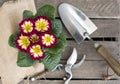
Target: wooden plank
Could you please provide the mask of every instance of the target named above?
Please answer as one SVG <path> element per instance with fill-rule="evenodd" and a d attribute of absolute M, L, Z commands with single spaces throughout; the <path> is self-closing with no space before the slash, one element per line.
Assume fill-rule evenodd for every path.
<path fill-rule="evenodd" d="M 102 80 L 80 80 L 74 81 L 76 80 L 71 80 L 69 84 L 120 84 L 120 80 L 104 80 L 106 81 Z M 30 84 L 64 84 L 64 81 L 60 80 L 36 80 L 38 81 L 30 82 Z M 20 82 L 22 83 L 18 83 L 20 84 L 24 84 L 24 82 Z"/>
<path fill-rule="evenodd" d="M 69 84 L 120 84 L 120 80 L 71 80 Z M 34 81 L 30 81 L 30 84 L 64 84 L 64 81 L 62 80 L 38 80 Z M 24 81 L 22 81 L 18 84 L 24 84 Z M 0 80 L 0 84 L 3 84 L 1 82 Z"/>
<path fill-rule="evenodd" d="M 45 4 L 49 4 L 53 5 L 57 10 L 57 8 L 59 4 L 64 2 L 69 3 L 77 7 L 87 14 L 90 18 L 118 18 L 120 17 L 119 6 L 120 3 L 119 0 L 45 0 L 47 1 L 41 0 L 35 0 L 36 5 L 37 9 L 41 6 L 43 6 Z"/>
<path fill-rule="evenodd" d="M 90 80 L 95 79 L 93 80 L 98 80 L 102 79 L 100 80 L 104 79 L 103 74 L 107 73 L 106 72 L 107 66 L 108 66 L 105 61 L 85 61 L 81 66 L 77 68 L 72 70 L 73 74 L 73 81 L 75 79 L 80 80 L 89 79 Z M 54 78 L 55 79 L 60 79 L 58 78 L 62 79 L 62 77 L 64 77 L 66 73 L 64 72 L 66 71 L 62 70 L 60 71 L 56 71 L 47 73 L 46 78 L 50 78 L 50 79 Z M 115 75 L 110 79 L 118 79 L 119 77 Z M 109 73 L 112 74 L 113 74 L 113 72 L 110 68 Z M 64 64 L 67 62 L 65 61 L 60 62 L 63 64 Z"/>
<path fill-rule="evenodd" d="M 98 28 L 91 36 L 92 37 L 118 37 L 119 35 L 119 29 L 120 31 L 119 27 L 120 28 L 119 24 L 119 20 L 109 20 L 105 19 L 107 20 L 101 19 L 92 19 L 92 20 L 94 23 Z M 63 27 L 63 32 L 67 38 L 71 38 L 71 35 L 70 35 L 64 25 Z"/>
<path fill-rule="evenodd" d="M 120 4 L 119 0 L 45 0 L 47 1 L 41 0 L 35 0 L 36 7 L 37 9 L 41 6 L 46 5 L 44 4 L 49 4 L 53 5 L 56 9 L 56 11 L 59 4 L 64 2 L 69 3 L 77 7 L 82 10 L 82 11 L 86 13 L 86 15 L 87 15 L 91 18 L 120 18 L 120 14 L 119 10 L 120 12 L 119 8 Z M 11 0 L 1 0 L 0 0 L 0 7 L 4 2 L 9 1 Z M 12 0 L 13 1 L 15 0 Z"/>
<path fill-rule="evenodd" d="M 78 59 L 81 59 L 82 55 L 85 54 L 87 55 L 86 60 L 103 60 L 103 58 L 101 58 L 101 57 L 96 51 L 92 43 L 93 42 L 87 41 L 85 41 L 80 44 L 78 44 L 73 41 L 68 41 L 68 45 L 66 49 L 63 53 L 62 55 L 62 59 L 67 59 L 71 54 L 74 47 L 77 49 L 78 57 Z M 107 41 L 103 42 L 105 41 L 99 42 L 99 41 L 97 42 L 105 46 L 109 53 L 110 52 L 117 60 L 119 55 L 119 49 L 117 40 L 116 42 L 109 42 Z"/>
<path fill-rule="evenodd" d="M 73 74 L 73 79 L 76 78 L 77 80 L 77 78 L 82 80 L 83 79 L 103 79 L 103 77 L 106 72 L 106 70 L 108 66 L 105 61 L 85 61 L 81 66 L 77 68 L 72 70 Z M 60 78 L 64 77 L 66 73 L 64 72 L 66 71 L 62 70 L 60 71 L 56 71 L 47 73 L 46 78 Z M 113 74 L 113 71 L 110 69 L 109 68 L 109 73 L 112 74 Z M 115 75 L 112 77 L 112 79 L 117 78 L 119 77 Z M 65 64 L 66 62 L 67 61 L 62 61 L 62 64 Z"/>

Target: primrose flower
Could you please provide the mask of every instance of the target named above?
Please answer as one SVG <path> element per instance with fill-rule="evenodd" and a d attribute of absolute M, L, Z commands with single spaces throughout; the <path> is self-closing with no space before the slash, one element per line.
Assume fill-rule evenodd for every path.
<path fill-rule="evenodd" d="M 17 39 L 15 41 L 17 48 L 21 50 L 22 51 L 27 51 L 27 49 L 30 44 L 29 37 L 27 36 L 25 36 L 21 34 L 19 35 L 18 35 Z"/>
<path fill-rule="evenodd" d="M 53 34 L 47 33 L 45 33 L 40 36 L 40 41 L 41 45 L 47 48 L 51 48 L 52 47 L 56 44 L 57 40 L 56 36 Z"/>
<path fill-rule="evenodd" d="M 21 32 L 24 34 L 29 34 L 33 32 L 34 26 L 34 21 L 33 23 L 32 19 L 24 19 L 23 22 L 22 20 L 20 24 L 19 24 Z"/>
<path fill-rule="evenodd" d="M 50 19 L 44 16 L 38 16 L 35 20 L 35 30 L 39 32 L 44 32 L 48 31 L 52 29 L 52 25 L 51 20 L 48 20 Z"/>
<path fill-rule="evenodd" d="M 33 43 L 35 43 L 39 42 L 39 36 L 36 34 L 32 34 L 30 37 L 30 41 Z"/>
<path fill-rule="evenodd" d="M 35 45 L 31 45 L 28 49 L 28 53 L 32 58 L 34 60 L 39 60 L 43 58 L 44 57 L 44 53 L 40 45 L 38 44 L 33 44 Z"/>

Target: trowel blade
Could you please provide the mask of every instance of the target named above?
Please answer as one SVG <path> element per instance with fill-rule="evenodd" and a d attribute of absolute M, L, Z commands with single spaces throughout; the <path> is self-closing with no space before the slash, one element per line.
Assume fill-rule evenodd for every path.
<path fill-rule="evenodd" d="M 66 3 L 62 3 L 59 7 L 58 9 L 59 13 L 60 16 L 63 22 L 67 29 L 76 41 L 78 43 L 80 43 L 86 38 L 84 34 L 85 33 L 87 32 L 89 35 L 93 33 L 97 28 L 93 22 L 80 10 L 77 8 L 71 5 Z"/>

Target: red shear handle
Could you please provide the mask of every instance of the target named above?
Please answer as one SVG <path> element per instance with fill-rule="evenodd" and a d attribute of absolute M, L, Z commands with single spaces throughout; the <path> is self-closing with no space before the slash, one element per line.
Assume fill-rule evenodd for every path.
<path fill-rule="evenodd" d="M 108 53 L 108 52 L 104 47 L 103 45 L 99 45 L 96 50 L 97 50 L 97 51 L 105 60 L 113 70 L 119 77 L 120 75 L 120 64 L 115 58 L 114 59 L 110 53 Z"/>

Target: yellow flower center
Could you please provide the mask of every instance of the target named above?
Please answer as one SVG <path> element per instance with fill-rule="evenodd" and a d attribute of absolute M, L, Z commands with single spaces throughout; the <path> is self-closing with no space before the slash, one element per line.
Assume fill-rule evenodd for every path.
<path fill-rule="evenodd" d="M 19 45 L 22 46 L 23 49 L 27 49 L 27 48 L 29 45 L 30 44 L 29 37 L 25 36 L 20 36 L 20 39 L 18 41 Z"/>
<path fill-rule="evenodd" d="M 42 50 L 41 49 L 40 45 L 35 45 L 37 46 L 33 46 L 30 51 L 30 52 L 34 54 L 35 57 L 42 56 L 43 54 Z"/>
<path fill-rule="evenodd" d="M 24 32 L 27 33 L 32 31 L 33 29 L 33 24 L 29 21 L 27 22 L 25 22 L 22 26 Z"/>
<path fill-rule="evenodd" d="M 36 25 L 36 30 L 43 32 L 47 30 L 48 28 L 48 21 L 44 20 L 46 19 L 41 19 L 37 21 L 36 20 L 35 27 Z"/>
<path fill-rule="evenodd" d="M 48 46 L 52 44 L 53 44 L 54 40 L 55 40 L 53 36 L 46 34 L 44 34 L 46 35 L 42 37 L 43 41 L 43 45 L 44 44 Z"/>
<path fill-rule="evenodd" d="M 39 35 L 38 37 L 35 33 L 33 36 L 32 34 L 30 41 L 31 39 L 32 43 L 35 43 L 39 41 Z"/>

